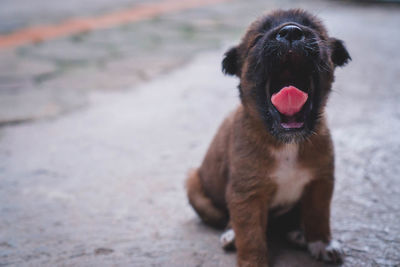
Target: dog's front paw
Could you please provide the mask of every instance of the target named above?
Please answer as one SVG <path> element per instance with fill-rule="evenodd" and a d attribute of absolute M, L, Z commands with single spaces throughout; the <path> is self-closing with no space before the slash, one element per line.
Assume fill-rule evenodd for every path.
<path fill-rule="evenodd" d="M 222 234 L 220 238 L 220 242 L 223 248 L 223 249 L 228 250 L 234 250 L 235 248 L 235 233 L 233 229 L 228 229 Z"/>
<path fill-rule="evenodd" d="M 335 263 L 339 263 L 343 262 L 343 260 L 344 254 L 342 249 L 340 243 L 334 240 L 332 240 L 328 243 L 324 243 L 326 242 L 320 241 L 312 242 L 308 243 L 308 249 L 313 257 L 319 260 L 322 260 L 326 262 Z"/>
<path fill-rule="evenodd" d="M 287 240 L 292 244 L 296 246 L 301 248 L 305 248 L 307 247 L 307 243 L 303 232 L 300 230 L 295 230 L 288 233 L 287 234 Z"/>

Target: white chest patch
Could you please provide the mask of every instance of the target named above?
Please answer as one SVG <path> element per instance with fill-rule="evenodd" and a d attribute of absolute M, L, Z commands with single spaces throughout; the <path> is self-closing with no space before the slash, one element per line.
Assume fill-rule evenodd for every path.
<path fill-rule="evenodd" d="M 271 151 L 273 156 L 276 161 L 276 167 L 269 175 L 277 185 L 277 190 L 270 207 L 273 208 L 273 207 L 290 205 L 297 201 L 301 197 L 304 187 L 312 178 L 310 171 L 300 167 L 298 164 L 298 144 L 289 144 L 278 150 Z"/>

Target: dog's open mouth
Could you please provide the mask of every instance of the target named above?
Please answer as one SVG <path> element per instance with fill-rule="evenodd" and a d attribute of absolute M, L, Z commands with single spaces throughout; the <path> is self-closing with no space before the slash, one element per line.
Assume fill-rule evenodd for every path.
<path fill-rule="evenodd" d="M 282 128 L 288 130 L 298 130 L 304 128 L 306 119 L 310 109 L 311 101 L 309 94 L 311 90 L 312 84 L 311 78 L 309 73 L 307 73 L 306 69 L 301 67 L 302 64 L 293 64 L 294 62 L 287 62 L 292 64 L 283 66 L 278 75 L 274 75 L 274 79 L 271 81 L 270 100 L 273 106 L 279 114 L 280 119 L 279 123 Z"/>
<path fill-rule="evenodd" d="M 304 121 L 301 115 L 301 111 L 308 98 L 308 94 L 300 90 L 294 86 L 290 85 L 283 88 L 278 92 L 273 94 L 271 98 L 272 103 L 279 112 L 281 116 L 281 126 L 286 129 L 296 129 L 300 128 L 304 126 Z"/>

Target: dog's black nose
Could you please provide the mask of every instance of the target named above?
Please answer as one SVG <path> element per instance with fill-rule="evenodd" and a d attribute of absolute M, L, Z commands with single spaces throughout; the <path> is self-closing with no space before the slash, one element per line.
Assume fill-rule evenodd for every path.
<path fill-rule="evenodd" d="M 276 37 L 276 39 L 282 41 L 286 40 L 290 42 L 290 43 L 297 40 L 301 40 L 304 38 L 304 34 L 302 30 L 298 26 L 292 25 L 287 25 L 280 29 Z"/>

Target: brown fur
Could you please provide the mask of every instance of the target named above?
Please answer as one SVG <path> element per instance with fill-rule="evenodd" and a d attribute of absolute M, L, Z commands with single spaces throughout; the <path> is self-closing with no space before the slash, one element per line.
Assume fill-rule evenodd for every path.
<path fill-rule="evenodd" d="M 277 180 L 273 175 L 282 162 L 278 162 L 273 153 L 287 149 L 289 145 L 279 141 L 268 132 L 253 103 L 247 98 L 242 99 L 242 103 L 222 124 L 212 142 L 201 166 L 190 174 L 187 183 L 188 200 L 204 222 L 213 226 L 222 227 L 230 222 L 236 235 L 235 245 L 237 249 L 239 266 L 268 266 L 266 237 L 268 218 L 271 210 L 280 208 L 270 206 L 277 193 L 278 187 Z M 321 240 L 327 242 L 331 240 L 330 223 L 330 204 L 333 190 L 334 170 L 334 158 L 333 147 L 330 134 L 325 122 L 325 118 L 323 114 L 312 135 L 304 141 L 299 143 L 295 163 L 298 168 L 307 171 L 311 176 L 302 192 L 300 199 L 295 203 L 287 203 L 291 205 L 299 204 L 301 215 L 298 219 L 303 228 L 307 242 Z M 243 63 L 240 72 L 242 94 L 246 96 L 250 81 L 244 77 L 249 68 L 246 58 L 242 58 Z M 246 47 L 254 38 L 256 21 L 249 29 L 240 47 Z M 333 74 L 325 77 L 325 84 L 330 87 L 333 80 Z M 323 36 L 327 38 L 323 26 L 317 21 Z M 322 113 L 327 97 L 322 98 Z M 334 63 L 328 62 L 332 68 Z"/>

